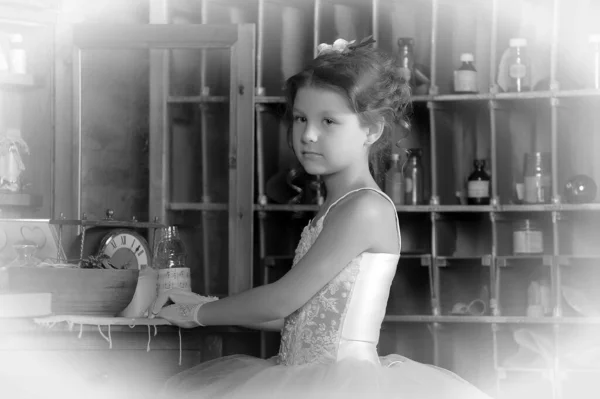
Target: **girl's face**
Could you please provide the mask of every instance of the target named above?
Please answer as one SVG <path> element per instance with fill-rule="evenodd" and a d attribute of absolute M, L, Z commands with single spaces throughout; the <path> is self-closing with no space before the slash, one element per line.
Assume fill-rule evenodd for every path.
<path fill-rule="evenodd" d="M 366 162 L 367 147 L 365 145 L 369 128 L 361 126 L 358 116 L 349 107 L 345 98 L 336 92 L 331 90 L 313 87 L 304 87 L 297 91 L 294 103 L 293 116 L 293 147 L 296 155 L 307 173 L 315 175 L 327 175 L 335 173 L 362 162 Z"/>

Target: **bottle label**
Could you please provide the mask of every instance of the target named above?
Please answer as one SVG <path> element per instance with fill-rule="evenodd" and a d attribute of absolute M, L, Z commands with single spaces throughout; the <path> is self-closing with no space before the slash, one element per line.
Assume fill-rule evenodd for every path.
<path fill-rule="evenodd" d="M 468 181 L 468 198 L 489 198 L 489 181 Z"/>
<path fill-rule="evenodd" d="M 543 252 L 543 239 L 541 231 L 537 230 L 526 230 L 522 231 L 515 231 L 513 234 L 513 250 L 515 254 L 537 254 Z"/>
<path fill-rule="evenodd" d="M 538 175 L 534 176 L 526 176 L 524 179 L 525 192 L 524 195 L 524 201 L 528 203 L 546 203 L 550 201 L 551 191 L 551 179 L 549 175 Z"/>
<path fill-rule="evenodd" d="M 509 68 L 509 76 L 514 79 L 521 79 L 525 77 L 526 75 L 526 66 L 522 64 L 511 64 Z"/>
<path fill-rule="evenodd" d="M 477 83 L 477 74 L 475 71 L 467 70 L 458 70 L 454 72 L 454 90 L 457 92 L 478 92 Z"/>

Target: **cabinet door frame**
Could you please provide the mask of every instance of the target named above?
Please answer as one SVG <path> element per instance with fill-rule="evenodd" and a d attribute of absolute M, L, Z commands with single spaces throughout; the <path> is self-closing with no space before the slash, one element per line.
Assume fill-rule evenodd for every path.
<path fill-rule="evenodd" d="M 71 198 L 67 203 L 70 209 L 54 210 L 55 214 L 68 213 L 76 218 L 81 217 L 82 186 L 81 181 L 82 150 L 81 145 L 82 51 L 98 49 L 148 49 L 150 53 L 150 100 L 149 133 L 150 148 L 149 161 L 149 215 L 165 224 L 169 223 L 170 188 L 169 175 L 170 156 L 169 141 L 170 128 L 167 115 L 169 90 L 169 49 L 229 49 L 230 56 L 229 129 L 228 163 L 229 167 L 228 228 L 229 270 L 228 287 L 229 295 L 251 288 L 252 284 L 254 147 L 254 90 L 255 68 L 255 24 L 225 25 L 172 25 L 168 24 L 124 25 L 82 24 L 73 26 L 70 36 L 72 47 L 72 75 L 71 108 L 63 110 L 72 113 L 72 131 Z M 56 174 L 57 187 L 68 187 L 70 177 Z M 64 100 L 64 94 L 57 98 L 57 104 Z"/>

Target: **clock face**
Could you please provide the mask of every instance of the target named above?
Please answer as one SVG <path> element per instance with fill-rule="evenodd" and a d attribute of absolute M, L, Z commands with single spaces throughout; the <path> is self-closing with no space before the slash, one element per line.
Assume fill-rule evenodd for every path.
<path fill-rule="evenodd" d="M 100 253 L 109 256 L 111 264 L 118 269 L 144 269 L 148 267 L 150 258 L 148 245 L 145 239 L 135 232 L 128 230 L 116 230 L 105 236 L 100 247 Z"/>

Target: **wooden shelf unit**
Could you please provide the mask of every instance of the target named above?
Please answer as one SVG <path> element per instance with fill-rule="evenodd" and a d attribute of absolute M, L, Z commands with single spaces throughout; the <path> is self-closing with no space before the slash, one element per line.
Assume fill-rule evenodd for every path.
<path fill-rule="evenodd" d="M 587 139 L 600 137 L 598 115 L 591 114 L 588 125 L 577 118 L 600 104 L 600 90 L 572 82 L 579 72 L 574 61 L 560 54 L 593 27 L 590 20 L 577 29 L 571 29 L 567 18 L 574 12 L 564 0 L 541 2 L 512 0 L 509 6 L 499 0 L 474 1 L 428 0 L 372 0 L 368 1 L 318 0 L 292 3 L 272 0 L 230 1 L 203 0 L 194 7 L 184 1 L 155 0 L 153 10 L 168 10 L 151 22 L 172 23 L 175 17 L 194 23 L 231 22 L 255 23 L 257 35 L 254 139 L 256 146 L 253 165 L 241 165 L 255 170 L 251 191 L 240 195 L 253 197 L 255 249 L 254 283 L 261 284 L 276 276 L 290 264 L 299 229 L 319 208 L 315 205 L 272 204 L 267 195 L 267 180 L 281 168 L 290 165 L 290 155 L 285 153 L 285 132 L 280 128 L 281 108 L 286 103 L 280 88 L 283 78 L 312 58 L 317 44 L 341 37 L 354 40 L 372 34 L 381 48 L 396 53 L 396 39 L 402 35 L 416 38 L 415 61 L 428 67 L 431 83 L 427 90 L 417 90 L 412 98 L 416 133 L 404 143 L 424 148 L 428 179 L 428 204 L 398 207 L 405 242 L 412 246 L 399 262 L 398 277 L 391 290 L 390 306 L 401 310 L 387 314 L 380 349 L 394 353 L 406 339 L 418 348 L 433 347 L 414 354 L 415 359 L 449 368 L 499 398 L 506 397 L 503 386 L 512 374 L 536 372 L 547 374 L 552 398 L 569 398 L 561 374 L 568 370 L 557 353 L 553 364 L 546 367 L 504 367 L 500 362 L 518 348 L 511 335 L 515 328 L 544 327 L 556 349 L 562 342 L 564 328 L 593 328 L 599 321 L 594 317 L 577 317 L 561 295 L 562 282 L 576 269 L 597 267 L 600 253 L 582 236 L 600 223 L 600 203 L 566 204 L 561 190 L 569 176 L 586 172 L 599 182 L 600 170 L 592 160 L 599 143 Z M 533 39 L 531 48 L 537 63 L 538 86 L 533 92 L 503 93 L 496 81 L 499 63 L 510 37 L 516 37 L 521 35 Z M 549 151 L 552 159 L 552 198 L 549 204 L 512 204 L 514 184 L 522 175 L 522 151 Z M 463 188 L 473 157 L 485 158 L 492 172 L 492 206 L 458 206 L 454 192 Z M 544 254 L 528 256 L 514 256 L 510 244 L 513 221 L 528 218 L 544 221 Z M 450 88 L 452 73 L 458 66 L 460 52 L 473 52 L 479 75 L 480 94 L 454 94 Z M 547 317 L 526 317 L 527 285 L 538 277 L 551 283 L 552 309 Z M 484 284 L 489 292 L 487 314 L 480 316 L 454 316 L 444 312 L 452 303 L 475 297 Z M 217 204 L 170 203 L 171 211 L 221 211 Z M 533 10 L 543 36 L 522 27 L 529 6 Z M 170 98 L 172 102 L 205 102 L 205 98 Z M 520 118 L 528 121 L 518 135 L 513 125 Z M 267 338 L 263 336 L 262 356 L 267 356 Z M 472 331 L 462 329 L 475 324 L 481 327 Z M 583 44 L 577 44 L 578 54 L 583 54 Z M 585 254 L 578 252 L 582 247 L 593 251 Z M 464 359 L 477 360 L 468 367 Z M 420 248 L 416 239 L 427 243 Z"/>

